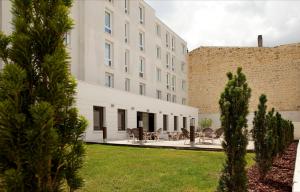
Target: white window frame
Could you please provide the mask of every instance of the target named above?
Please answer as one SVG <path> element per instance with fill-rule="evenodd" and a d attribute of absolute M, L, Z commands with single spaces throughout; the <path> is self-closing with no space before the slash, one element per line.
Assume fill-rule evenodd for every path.
<path fill-rule="evenodd" d="M 156 24 L 156 35 L 159 37 L 161 37 L 161 28 L 159 24 Z"/>
<path fill-rule="evenodd" d="M 181 70 L 184 74 L 186 70 L 185 71 L 185 66 L 186 66 L 185 62 L 182 62 L 181 65 Z"/>
<path fill-rule="evenodd" d="M 104 62 L 106 66 L 112 67 L 113 65 L 113 58 L 112 60 L 113 56 L 113 44 L 111 42 L 107 41 L 105 41 L 105 47 L 104 50 L 105 48 L 104 55 Z M 107 50 L 106 49 L 107 47 L 106 46 L 109 45 L 109 55 L 107 58 L 106 52 Z"/>
<path fill-rule="evenodd" d="M 171 101 L 171 94 L 169 93 L 167 93 L 167 101 Z"/>
<path fill-rule="evenodd" d="M 166 32 L 166 47 L 169 47 L 169 42 L 170 36 L 169 32 Z"/>
<path fill-rule="evenodd" d="M 159 82 L 161 82 L 161 69 L 160 68 L 156 68 L 156 80 Z"/>
<path fill-rule="evenodd" d="M 172 71 L 175 71 L 176 67 L 175 62 L 175 56 L 172 56 L 171 61 Z"/>
<path fill-rule="evenodd" d="M 124 7 L 125 14 L 129 14 L 129 0 L 124 0 L 124 4 L 125 2 Z"/>
<path fill-rule="evenodd" d="M 140 83 L 139 86 L 139 94 L 142 95 L 146 95 L 146 84 L 142 83 Z"/>
<path fill-rule="evenodd" d="M 129 73 L 130 68 L 129 67 L 130 59 L 130 55 L 129 50 L 126 49 L 125 51 L 124 58 L 124 71 L 125 73 Z"/>
<path fill-rule="evenodd" d="M 185 105 L 186 105 L 186 98 L 182 98 L 182 104 Z"/>
<path fill-rule="evenodd" d="M 112 12 L 108 10 L 105 10 L 104 21 L 104 31 L 109 34 L 112 34 Z M 107 26 L 106 19 L 106 14 L 109 14 L 109 26 Z"/>
<path fill-rule="evenodd" d="M 129 92 L 130 90 L 130 79 L 126 78 L 125 79 L 125 91 Z"/>
<path fill-rule="evenodd" d="M 172 38 L 171 42 L 172 46 L 172 51 L 175 51 L 175 39 L 173 35 Z"/>
<path fill-rule="evenodd" d="M 106 71 L 105 76 L 105 86 L 108 87 L 113 88 L 114 86 L 114 75 L 111 73 L 107 73 Z"/>
<path fill-rule="evenodd" d="M 172 91 L 175 91 L 176 89 L 176 76 L 173 75 L 172 78 Z"/>
<path fill-rule="evenodd" d="M 169 69 L 170 65 L 170 53 L 166 53 L 166 68 Z"/>
<path fill-rule="evenodd" d="M 125 28 L 124 31 L 124 39 L 125 43 L 129 43 L 129 22 L 126 21 L 124 27 Z"/>
<path fill-rule="evenodd" d="M 172 95 L 172 102 L 176 103 L 176 95 Z"/>
<path fill-rule="evenodd" d="M 183 91 L 186 91 L 186 81 L 184 80 L 182 80 L 182 86 L 181 86 Z"/>
<path fill-rule="evenodd" d="M 160 90 L 156 90 L 156 95 L 157 99 L 162 99 L 162 91 Z"/>
<path fill-rule="evenodd" d="M 145 10 L 144 6 L 140 4 L 139 7 L 139 12 L 138 10 L 139 16 L 139 22 L 140 24 L 144 24 L 145 22 Z"/>
<path fill-rule="evenodd" d="M 145 51 L 145 33 L 140 31 L 139 34 L 139 47 L 140 51 Z"/>
<path fill-rule="evenodd" d="M 182 44 L 182 54 L 185 55 L 186 53 L 185 49 L 186 51 L 186 49 L 184 44 Z"/>
<path fill-rule="evenodd" d="M 166 87 L 169 91 L 170 87 L 170 73 L 167 73 L 166 76 Z"/>
<path fill-rule="evenodd" d="M 162 47 L 158 46 L 156 48 L 156 57 L 157 59 L 161 59 L 161 48 Z"/>
<path fill-rule="evenodd" d="M 139 77 L 144 78 L 145 78 L 145 58 L 144 57 L 140 57 L 139 60 Z"/>

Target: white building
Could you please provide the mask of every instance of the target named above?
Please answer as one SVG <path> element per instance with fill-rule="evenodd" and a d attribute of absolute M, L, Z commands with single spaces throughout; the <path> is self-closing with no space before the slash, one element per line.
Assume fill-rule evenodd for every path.
<path fill-rule="evenodd" d="M 171 131 L 179 131 L 184 127 L 189 128 L 190 118 L 198 119 L 198 109 L 186 105 L 188 84 L 187 77 L 186 42 L 177 35 L 156 17 L 153 9 L 142 0 L 76 0 L 72 8 L 71 15 L 75 23 L 74 29 L 66 35 L 66 42 L 72 58 L 71 65 L 71 72 L 78 80 L 78 94 L 77 104 L 81 114 L 89 120 L 89 126 L 86 132 L 86 141 L 102 142 L 102 128 L 105 123 L 108 131 L 107 135 L 109 140 L 122 139 L 126 137 L 126 128 L 136 128 L 138 121 L 143 120 L 144 129 L 151 131 L 163 128 L 164 132 Z M 0 29 L 6 33 L 11 33 L 10 16 L 10 1 L 0 0 Z"/>

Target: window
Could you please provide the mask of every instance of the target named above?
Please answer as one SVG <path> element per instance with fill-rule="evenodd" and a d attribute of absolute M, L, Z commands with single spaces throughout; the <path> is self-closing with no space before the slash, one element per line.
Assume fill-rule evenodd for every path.
<path fill-rule="evenodd" d="M 161 29 L 159 24 L 156 24 L 156 33 L 158 37 L 161 37 Z"/>
<path fill-rule="evenodd" d="M 186 81 L 184 80 L 182 80 L 182 90 L 184 90 L 185 92 L 186 88 Z"/>
<path fill-rule="evenodd" d="M 176 89 L 176 76 L 172 76 L 172 91 L 175 91 Z"/>
<path fill-rule="evenodd" d="M 172 66 L 172 71 L 175 71 L 175 56 L 172 56 L 171 64 Z"/>
<path fill-rule="evenodd" d="M 113 88 L 114 86 L 113 85 L 114 83 L 113 74 L 109 73 L 105 73 L 105 86 Z"/>
<path fill-rule="evenodd" d="M 104 109 L 103 107 L 93 106 L 93 117 L 94 131 L 98 131 L 103 130 L 104 114 Z"/>
<path fill-rule="evenodd" d="M 171 101 L 171 94 L 169 93 L 167 93 L 167 101 Z"/>
<path fill-rule="evenodd" d="M 125 10 L 124 8 L 126 14 L 129 14 L 129 0 L 125 0 L 125 8 L 124 6 Z"/>
<path fill-rule="evenodd" d="M 157 68 L 156 69 L 156 80 L 159 82 L 161 82 L 161 69 Z"/>
<path fill-rule="evenodd" d="M 127 50 L 125 51 L 124 66 L 124 70 L 127 74 L 129 71 L 129 50 Z"/>
<path fill-rule="evenodd" d="M 167 73 L 166 78 L 166 83 L 167 85 L 166 84 L 167 89 L 170 89 L 170 75 L 171 74 Z"/>
<path fill-rule="evenodd" d="M 183 117 L 183 128 L 186 129 L 187 127 L 187 118 L 185 117 Z"/>
<path fill-rule="evenodd" d="M 174 116 L 174 131 L 177 131 L 178 129 L 178 117 L 176 116 Z"/>
<path fill-rule="evenodd" d="M 111 13 L 107 11 L 105 11 L 105 28 L 104 28 L 106 33 L 112 34 L 110 33 L 112 33 L 111 24 Z"/>
<path fill-rule="evenodd" d="M 126 127 L 126 110 L 122 109 L 118 109 L 118 131 L 125 131 Z"/>
<path fill-rule="evenodd" d="M 139 7 L 139 20 L 142 25 L 144 22 L 144 8 L 141 4 Z"/>
<path fill-rule="evenodd" d="M 166 36 L 166 47 L 169 47 L 169 33 L 167 31 Z"/>
<path fill-rule="evenodd" d="M 175 51 L 175 38 L 173 36 L 171 41 L 173 42 L 171 42 L 172 46 L 172 51 Z"/>
<path fill-rule="evenodd" d="M 176 103 L 176 95 L 173 95 L 172 98 L 172 102 Z"/>
<path fill-rule="evenodd" d="M 184 74 L 185 72 L 185 63 L 183 61 L 181 64 L 181 70 Z"/>
<path fill-rule="evenodd" d="M 185 105 L 186 105 L 186 99 L 184 98 L 182 98 L 182 104 Z"/>
<path fill-rule="evenodd" d="M 71 41 L 71 32 L 70 31 L 65 33 L 64 34 L 64 39 L 63 37 L 64 43 L 65 47 L 66 46 L 70 45 Z"/>
<path fill-rule="evenodd" d="M 145 76 L 145 59 L 142 57 L 140 57 L 139 66 L 139 77 L 144 78 Z"/>
<path fill-rule="evenodd" d="M 163 118 L 163 131 L 167 131 L 168 129 L 168 115 L 165 115 L 164 113 Z"/>
<path fill-rule="evenodd" d="M 145 93 L 146 89 L 145 91 L 146 88 L 144 83 L 140 83 L 139 86 L 139 91 L 140 95 L 145 95 Z"/>
<path fill-rule="evenodd" d="M 125 91 L 129 92 L 130 90 L 130 79 L 126 78 L 125 81 Z"/>
<path fill-rule="evenodd" d="M 108 42 L 105 42 L 105 65 L 111 67 L 112 65 L 112 44 Z"/>
<path fill-rule="evenodd" d="M 141 51 L 144 51 L 144 33 L 143 32 L 139 32 L 139 46 Z"/>
<path fill-rule="evenodd" d="M 161 59 L 161 49 L 158 45 L 156 48 L 156 57 L 157 59 Z"/>
<path fill-rule="evenodd" d="M 125 26 L 124 37 L 125 43 L 128 43 L 129 41 L 129 23 L 127 22 L 125 22 Z"/>
<path fill-rule="evenodd" d="M 162 99 L 162 92 L 159 90 L 156 91 L 157 99 Z"/>
<path fill-rule="evenodd" d="M 170 53 L 167 53 L 166 56 L 166 68 L 168 69 L 169 68 L 170 60 Z"/>
<path fill-rule="evenodd" d="M 185 45 L 183 43 L 182 46 L 182 54 L 185 54 L 186 53 L 185 49 Z"/>

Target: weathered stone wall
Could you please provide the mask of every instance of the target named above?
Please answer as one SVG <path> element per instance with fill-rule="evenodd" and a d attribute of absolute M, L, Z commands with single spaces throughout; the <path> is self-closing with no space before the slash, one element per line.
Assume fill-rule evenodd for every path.
<path fill-rule="evenodd" d="M 241 66 L 247 77 L 248 83 L 252 90 L 252 94 L 250 102 L 250 111 L 256 110 L 259 96 L 264 92 L 267 96 L 268 100 L 267 107 L 274 107 L 279 111 L 300 111 L 300 43 L 285 45 L 269 48 L 271 47 L 201 47 L 196 49 L 189 53 L 188 62 L 189 60 L 189 105 L 199 108 L 199 113 L 217 113 L 219 110 L 218 100 L 227 80 L 226 73 L 230 71 L 236 72 L 237 67 Z"/>

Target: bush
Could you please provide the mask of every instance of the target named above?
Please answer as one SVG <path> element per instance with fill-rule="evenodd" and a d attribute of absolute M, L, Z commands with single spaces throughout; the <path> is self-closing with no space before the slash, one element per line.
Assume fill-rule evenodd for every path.
<path fill-rule="evenodd" d="M 206 118 L 202 119 L 201 119 L 200 123 L 199 123 L 201 128 L 203 129 L 204 128 L 210 128 L 212 124 L 212 119 Z"/>
<path fill-rule="evenodd" d="M 242 68 L 238 68 L 237 75 L 232 75 L 232 73 L 227 73 L 228 81 L 224 91 L 221 95 L 219 102 L 221 114 L 221 124 L 224 131 L 224 140 L 222 143 L 222 145 L 226 155 L 226 161 L 219 182 L 218 191 L 235 192 L 242 192 L 247 191 L 247 177 L 245 168 L 246 164 L 245 158 L 246 152 L 246 148 L 248 143 L 247 136 L 247 123 L 248 107 L 249 99 L 251 94 L 251 90 L 248 86 L 246 80 L 246 76 L 242 72 Z"/>

